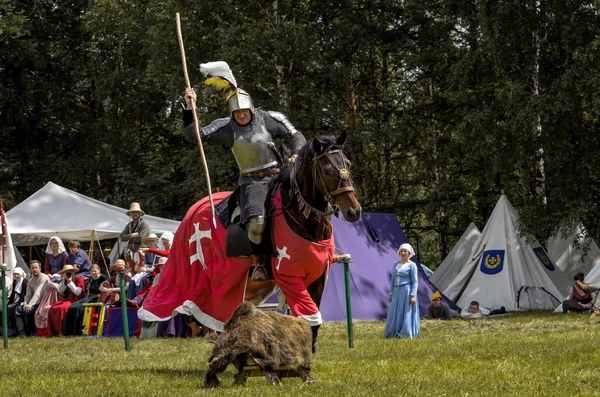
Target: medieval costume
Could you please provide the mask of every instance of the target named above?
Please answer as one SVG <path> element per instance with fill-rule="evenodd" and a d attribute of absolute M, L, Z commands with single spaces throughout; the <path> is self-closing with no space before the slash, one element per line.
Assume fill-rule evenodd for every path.
<path fill-rule="evenodd" d="M 32 276 L 29 280 L 27 286 L 27 291 L 26 291 L 22 306 L 18 306 L 15 311 L 15 321 L 18 333 L 22 335 L 28 335 L 32 332 L 33 326 L 33 319 L 39 306 L 43 294 L 45 293 L 46 287 L 49 283 L 49 276 L 43 273 L 41 273 L 36 276 Z M 26 306 L 30 306 L 31 310 L 28 312 L 24 311 Z"/>
<path fill-rule="evenodd" d="M 15 278 L 12 283 L 12 288 L 7 288 L 7 294 L 9 294 L 9 298 L 7 302 L 7 309 L 8 329 L 16 329 L 15 318 L 15 310 L 20 307 L 25 297 L 28 281 L 25 277 L 25 273 L 23 269 L 19 267 L 16 267 L 13 272 L 13 278 L 15 274 L 19 275 L 18 280 Z M 2 312 L 2 307 L 0 304 L 0 316 Z"/>
<path fill-rule="evenodd" d="M 77 266 L 77 270 L 75 272 L 77 275 L 83 278 L 89 278 L 91 275 L 91 262 L 89 257 L 85 251 L 79 248 L 78 247 L 76 252 L 71 252 L 68 257 L 66 262 L 67 264 Z M 59 274 L 62 272 L 58 272 Z"/>
<path fill-rule="evenodd" d="M 420 318 L 418 301 L 411 305 L 410 302 L 411 297 L 415 298 L 418 290 L 418 270 L 415 263 L 409 260 L 406 264 L 399 261 L 395 262 L 392 269 L 392 275 L 390 285 L 390 290 L 391 300 L 388 309 L 384 334 L 385 338 L 402 337 L 414 338 L 419 336 L 420 330 Z M 402 244 L 398 250 L 408 250 L 410 254 L 409 258 L 414 256 L 414 251 L 409 244 Z"/>
<path fill-rule="evenodd" d="M 564 312 L 584 312 L 592 309 L 594 298 L 592 293 L 583 291 L 580 286 L 576 283 L 572 288 L 567 300 L 562 302 L 562 307 Z"/>
<path fill-rule="evenodd" d="M 94 278 L 94 274 L 92 273 L 91 281 L 88 285 L 86 297 L 72 304 L 68 309 L 65 319 L 63 329 L 63 335 L 67 336 L 74 335 L 72 336 L 82 335 L 82 323 L 85 309 L 84 304 L 89 303 L 94 303 L 98 301 L 98 298 L 101 292 L 100 289 L 101 284 L 107 279 L 107 276 L 103 274 L 99 274 L 97 278 Z"/>
<path fill-rule="evenodd" d="M 144 264 L 144 253 L 137 250 L 141 247 L 146 247 L 144 240 L 148 237 L 150 230 L 149 224 L 142 218 L 145 214 L 137 201 L 130 204 L 130 209 L 126 212 L 127 216 L 132 217 L 132 221 L 127 224 L 120 236 L 120 240 L 124 242 L 128 242 L 125 258 L 125 260 L 129 266 L 132 273 L 133 274 L 137 273 L 139 266 Z M 134 216 L 133 213 L 139 213 L 139 216 Z M 135 236 L 132 234 L 137 233 Z"/>
<path fill-rule="evenodd" d="M 49 241 L 45 253 L 45 258 L 44 273 L 51 275 L 57 274 L 63 267 L 67 262 L 68 256 L 63 241 L 57 236 L 52 236 Z M 53 243 L 58 244 L 53 251 Z"/>
<path fill-rule="evenodd" d="M 249 94 L 238 86 L 226 62 L 214 62 L 206 64 L 202 64 L 200 68 L 205 75 L 213 77 L 206 80 L 205 84 L 219 88 L 229 104 L 230 116 L 218 119 L 205 126 L 199 125 L 201 138 L 210 145 L 216 145 L 232 150 L 239 168 L 240 175 L 235 197 L 240 207 L 239 224 L 246 227 L 250 243 L 250 250 L 255 259 L 255 265 L 258 265 L 258 256 L 267 253 L 260 246 L 265 228 L 265 207 L 270 182 L 280 171 L 282 160 L 274 144 L 275 138 L 282 138 L 286 152 L 294 156 L 306 142 L 304 136 L 294 127 L 284 115 L 280 113 L 256 109 Z M 192 109 L 185 109 L 183 117 L 183 133 L 190 142 L 197 142 Z M 249 110 L 251 114 L 251 120 L 242 126 L 236 119 L 234 111 Z"/>
<path fill-rule="evenodd" d="M 59 301 L 50 307 L 48 314 L 48 337 L 62 335 L 63 327 L 63 322 L 70 306 L 75 302 L 82 299 L 85 296 L 84 283 L 83 277 L 74 274 L 75 268 L 70 265 L 65 265 L 63 269 L 59 273 L 64 277 L 58 288 Z M 73 278 L 74 281 L 67 282 L 68 278 Z"/>
<path fill-rule="evenodd" d="M 439 306 L 434 305 L 433 301 L 434 302 L 438 299 L 442 300 L 442 296 L 440 292 L 436 291 L 431 299 L 432 303 L 427 307 L 427 312 L 425 316 L 426 319 L 432 319 L 447 320 L 459 317 L 459 314 L 450 309 L 450 307 L 445 302 L 440 302 Z"/>

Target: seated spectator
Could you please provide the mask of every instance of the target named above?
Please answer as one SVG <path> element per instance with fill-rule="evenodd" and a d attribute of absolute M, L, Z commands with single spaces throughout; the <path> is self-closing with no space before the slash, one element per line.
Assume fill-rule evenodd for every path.
<path fill-rule="evenodd" d="M 584 273 L 580 272 L 574 275 L 574 284 L 567 299 L 568 300 L 563 301 L 562 306 L 564 312 L 584 312 L 590 310 L 592 307 L 594 298 L 590 292 L 586 292 L 580 287 L 578 283 L 582 283 L 584 279 Z"/>
<path fill-rule="evenodd" d="M 41 262 L 34 260 L 30 262 L 31 279 L 28 282 L 25 295 L 22 306 L 18 306 L 15 310 L 15 323 L 17 330 L 17 336 L 29 336 L 33 331 L 33 319 L 36 311 L 40 303 L 41 297 L 49 281 L 49 277 L 41 271 Z"/>
<path fill-rule="evenodd" d="M 59 301 L 50 307 L 48 315 L 48 326 L 47 328 L 49 337 L 61 335 L 63 330 L 63 322 L 70 306 L 75 302 L 85 297 L 84 282 L 83 277 L 76 274 L 77 269 L 73 266 L 67 263 L 60 272 L 62 280 L 58 287 Z"/>
<path fill-rule="evenodd" d="M 120 305 L 120 289 L 119 280 L 116 273 L 129 269 L 124 260 L 118 258 L 114 264 L 110 266 L 110 270 L 115 273 L 103 282 L 99 288 L 101 292 L 98 301 L 109 305 Z M 127 274 L 125 277 L 125 288 L 127 291 L 131 277 Z"/>
<path fill-rule="evenodd" d="M 85 279 L 89 279 L 91 276 L 91 262 L 88 256 L 85 251 L 80 249 L 80 244 L 78 240 L 73 240 L 68 242 L 70 253 L 67 259 L 67 263 L 76 267 L 73 271 L 77 276 L 80 276 Z"/>
<path fill-rule="evenodd" d="M 576 285 L 584 292 L 587 293 L 594 293 L 600 290 L 600 284 L 587 284 L 582 281 L 578 280 L 575 280 Z M 591 318 L 595 318 L 600 315 L 600 308 L 598 305 L 597 298 L 594 303 L 592 308 L 593 312 L 591 316 Z"/>
<path fill-rule="evenodd" d="M 52 236 L 49 241 L 45 253 L 45 261 L 44 272 L 50 276 L 57 275 L 60 270 L 67 264 L 67 256 L 66 249 L 61 239 L 57 236 Z"/>
<path fill-rule="evenodd" d="M 436 291 L 433 295 L 431 299 L 432 303 L 428 306 L 427 311 L 425 318 L 427 319 L 431 319 L 448 320 L 460 316 L 455 311 L 451 310 L 447 304 L 442 302 L 442 296 L 440 292 Z"/>
<path fill-rule="evenodd" d="M 41 334 L 40 330 L 43 330 L 44 336 L 48 336 L 46 332 L 48 327 L 48 317 L 50 308 L 59 301 L 58 289 L 60 281 L 63 280 L 59 273 L 57 273 L 58 279 L 56 283 L 51 281 L 47 283 L 41 298 L 40 303 L 35 313 L 34 320 L 35 318 L 35 324 L 38 330 L 38 334 Z"/>
<path fill-rule="evenodd" d="M 151 232 L 144 241 L 147 246 L 139 249 L 147 251 L 144 258 L 144 267 L 151 272 L 158 259 L 157 253 L 153 251 L 157 248 L 158 239 L 159 239 L 157 235 Z"/>
<path fill-rule="evenodd" d="M 25 297 L 28 280 L 26 279 L 24 270 L 18 267 L 13 270 L 13 280 L 10 286 L 7 282 L 7 294 L 9 297 L 7 301 L 7 311 L 8 329 L 16 330 L 15 317 L 15 309 L 20 306 Z M 0 316 L 2 313 L 2 309 L 3 309 L 0 298 Z"/>
<path fill-rule="evenodd" d="M 101 269 L 97 264 L 93 264 L 91 270 L 91 280 L 87 287 L 87 292 L 86 297 L 72 304 L 68 309 L 65 320 L 63 330 L 63 335 L 68 336 L 75 336 L 82 335 L 82 325 L 85 309 L 84 304 L 97 302 L 101 292 L 100 289 L 101 284 L 107 279 L 107 275 L 101 274 Z"/>

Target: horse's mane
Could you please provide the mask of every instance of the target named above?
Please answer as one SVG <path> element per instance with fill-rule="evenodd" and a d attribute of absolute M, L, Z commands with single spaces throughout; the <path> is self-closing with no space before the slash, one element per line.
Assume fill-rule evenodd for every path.
<path fill-rule="evenodd" d="M 322 135 L 308 141 L 300 150 L 298 154 L 299 159 L 302 164 L 306 164 L 314 159 L 315 154 L 319 154 L 323 152 L 323 150 L 319 153 L 315 153 L 313 141 L 318 141 L 321 145 L 322 149 L 327 149 L 336 145 L 337 138 L 332 135 Z"/>
<path fill-rule="evenodd" d="M 332 147 L 336 147 L 337 143 L 337 138 L 332 135 L 321 135 L 307 141 L 298 152 L 298 157 L 296 161 L 301 164 L 310 164 L 312 161 L 315 155 L 322 153 L 324 150 L 318 153 L 314 149 L 314 141 L 317 140 L 321 145 L 322 149 L 328 149 Z M 289 179 L 290 175 L 289 168 L 285 168 L 273 181 L 274 184 L 278 184 L 283 182 L 288 179 Z"/>

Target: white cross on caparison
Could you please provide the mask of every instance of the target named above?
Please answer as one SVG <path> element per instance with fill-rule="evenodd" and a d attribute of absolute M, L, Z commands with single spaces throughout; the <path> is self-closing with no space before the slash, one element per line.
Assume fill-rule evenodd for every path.
<path fill-rule="evenodd" d="M 208 267 L 206 266 L 201 244 L 201 238 L 207 238 L 212 239 L 211 234 L 211 229 L 205 230 L 199 230 L 199 222 L 194 224 L 195 232 L 189 239 L 189 245 L 195 242 L 197 251 L 195 255 L 190 256 L 190 266 L 197 260 L 199 260 L 204 270 Z"/>

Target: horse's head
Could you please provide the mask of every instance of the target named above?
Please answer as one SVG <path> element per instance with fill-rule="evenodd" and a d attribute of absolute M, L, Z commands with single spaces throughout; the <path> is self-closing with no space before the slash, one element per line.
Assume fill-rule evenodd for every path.
<path fill-rule="evenodd" d="M 344 131 L 339 137 L 329 136 L 323 136 L 313 139 L 312 144 L 313 157 L 312 172 L 313 180 L 316 187 L 325 198 L 335 209 L 339 208 L 345 220 L 350 222 L 354 222 L 360 219 L 361 209 L 360 205 L 355 196 L 350 169 L 351 164 L 342 151 L 343 146 L 346 140 L 346 132 Z"/>

